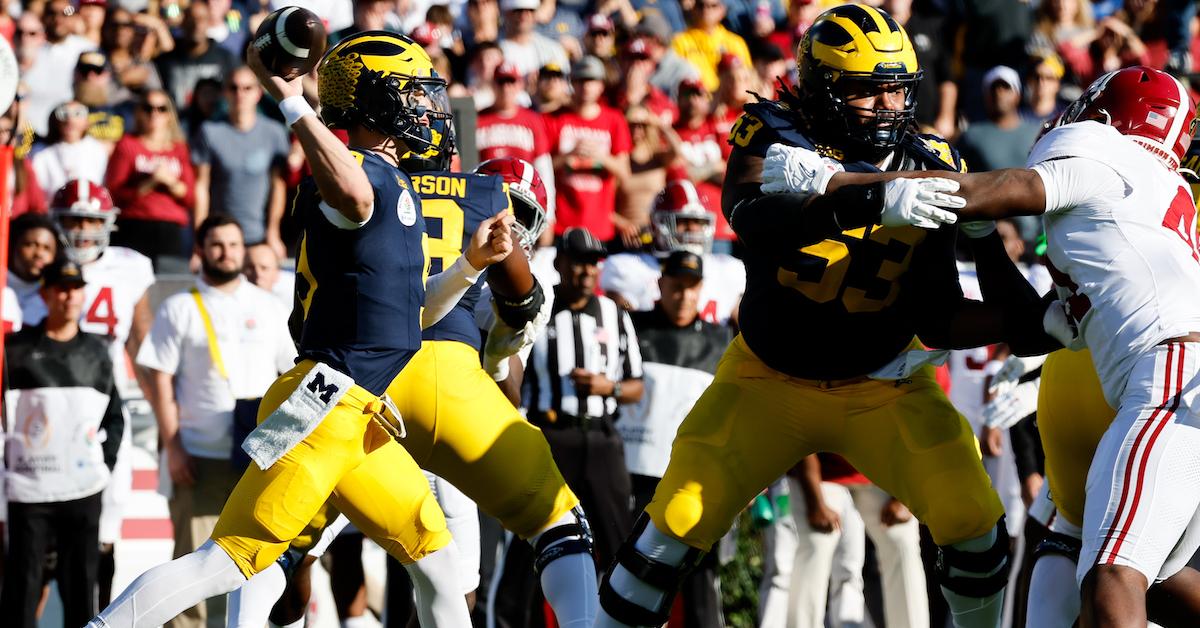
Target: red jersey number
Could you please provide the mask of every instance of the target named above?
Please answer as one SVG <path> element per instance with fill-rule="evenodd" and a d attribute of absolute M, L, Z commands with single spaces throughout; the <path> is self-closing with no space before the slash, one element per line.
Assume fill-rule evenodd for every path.
<path fill-rule="evenodd" d="M 118 321 L 115 312 L 111 287 L 105 285 L 98 293 L 95 299 L 89 307 L 85 315 L 85 322 L 106 325 L 108 330 L 107 335 L 114 338 Z"/>
<path fill-rule="evenodd" d="M 1186 188 L 1180 187 L 1164 217 L 1162 225 L 1177 234 L 1187 245 L 1194 260 L 1200 262 L 1200 253 L 1197 252 L 1196 241 L 1195 221 L 1196 209 Z"/>

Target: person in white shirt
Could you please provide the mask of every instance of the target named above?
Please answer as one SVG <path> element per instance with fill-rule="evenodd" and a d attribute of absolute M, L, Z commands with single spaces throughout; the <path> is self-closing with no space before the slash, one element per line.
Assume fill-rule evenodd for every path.
<path fill-rule="evenodd" d="M 83 179 L 97 183 L 103 183 L 111 147 L 86 133 L 89 127 L 89 111 L 87 106 L 77 101 L 68 101 L 54 109 L 49 125 L 48 146 L 33 155 L 32 163 L 37 179 L 47 197 L 53 196 L 68 180 Z"/>
<path fill-rule="evenodd" d="M 899 218 L 901 222 L 933 228 L 958 221 L 974 221 L 974 231 L 995 219 L 1020 215 L 1041 215 L 1047 236 L 1047 264 L 1060 298 L 1048 308 L 1030 307 L 1028 317 L 1036 320 L 1068 349 L 1089 348 L 1107 403 L 1118 411 L 1095 451 L 1087 478 L 1081 544 L 1074 582 L 1082 587 L 1080 619 L 1083 626 L 1147 626 L 1147 591 L 1152 588 L 1178 600 L 1172 610 L 1195 609 L 1200 602 L 1197 573 L 1185 565 L 1200 547 L 1200 486 L 1194 478 L 1200 463 L 1200 251 L 1196 247 L 1195 208 L 1191 190 L 1179 170 L 1198 122 L 1188 91 L 1178 80 L 1158 70 L 1139 65 L 1104 74 L 1064 111 L 1055 128 L 1037 141 L 1024 168 L 973 174 L 939 173 L 956 183 L 946 189 L 966 202 L 953 213 L 918 208 Z M 828 177 L 829 190 L 855 184 L 878 185 L 881 176 L 840 174 Z M 816 172 L 829 166 L 815 153 L 788 150 L 787 161 L 806 159 L 806 170 Z M 1068 573 L 1054 578 L 1063 597 L 1074 596 Z M 1195 611 L 1185 611 L 1169 623 L 1196 624 Z M 938 200 L 937 207 L 956 207 Z"/>
<path fill-rule="evenodd" d="M 502 0 L 501 7 L 505 32 L 500 44 L 505 61 L 516 66 L 522 77 L 528 77 L 547 64 L 556 64 L 565 72 L 569 70 L 569 61 L 565 50 L 560 43 L 536 31 L 536 12 L 540 6 L 539 0 Z"/>
<path fill-rule="evenodd" d="M 294 303 L 295 273 L 281 268 L 281 260 L 272 247 L 264 242 L 246 247 L 245 266 L 244 273 L 248 279 L 258 287 L 271 293 L 279 299 L 287 312 L 291 311 Z"/>
<path fill-rule="evenodd" d="M 62 103 L 71 99 L 73 94 L 73 70 L 81 53 L 96 49 L 96 44 L 77 34 L 76 26 L 79 19 L 75 7 L 70 0 L 50 0 L 43 9 L 43 22 L 47 42 L 36 52 L 36 57 L 27 71 L 22 73 L 22 80 L 30 89 L 25 99 L 27 119 L 38 135 L 46 136 L 51 110 Z"/>
<path fill-rule="evenodd" d="M 175 557 L 191 552 L 209 537 L 224 504 L 243 471 L 231 463 L 231 453 L 242 444 L 234 438 L 235 415 L 247 414 L 252 427 L 258 400 L 278 375 L 292 367 L 297 353 L 287 330 L 287 314 L 274 295 L 254 285 L 242 276 L 245 252 L 241 227 L 227 215 L 212 215 L 198 226 L 196 240 L 202 270 L 194 288 L 167 298 L 159 307 L 150 332 L 137 357 L 137 364 L 149 370 L 151 401 L 157 421 L 165 471 L 159 486 L 171 487 L 169 506 L 175 531 Z M 201 603 L 167 625 L 204 627 L 208 613 L 224 616 Z"/>

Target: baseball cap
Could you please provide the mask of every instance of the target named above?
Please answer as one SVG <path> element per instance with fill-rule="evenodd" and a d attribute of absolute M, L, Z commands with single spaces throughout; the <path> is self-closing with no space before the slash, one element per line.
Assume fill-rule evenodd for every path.
<path fill-rule="evenodd" d="M 591 258 L 597 261 L 606 256 L 606 249 L 603 243 L 587 229 L 582 227 L 572 227 L 565 231 L 558 243 L 558 254 L 581 259 Z"/>
<path fill-rule="evenodd" d="M 650 51 L 645 37 L 637 37 L 629 42 L 625 47 L 624 51 L 627 56 L 636 59 L 650 59 Z"/>
<path fill-rule="evenodd" d="M 88 51 L 81 53 L 77 60 L 76 71 L 82 72 L 89 69 L 102 72 L 108 69 L 108 60 L 106 55 L 102 51 Z"/>
<path fill-rule="evenodd" d="M 614 27 L 612 20 L 603 14 L 594 14 L 588 19 L 587 26 L 587 33 L 596 32 L 600 31 L 613 33 Z"/>
<path fill-rule="evenodd" d="M 554 63 L 548 63 L 540 68 L 539 73 L 539 77 L 560 77 L 566 75 L 561 65 Z"/>
<path fill-rule="evenodd" d="M 986 73 L 983 78 L 983 86 L 985 90 L 990 90 L 994 83 L 998 81 L 1002 82 L 1018 93 L 1021 92 L 1020 78 L 1017 72 L 1009 66 L 995 66 Z"/>
<path fill-rule="evenodd" d="M 79 0 L 78 5 L 82 7 L 83 6 L 98 6 L 107 8 L 108 4 L 107 0 Z"/>
<path fill-rule="evenodd" d="M 80 266 L 74 262 L 65 260 L 59 263 L 50 265 L 43 270 L 41 281 L 41 286 L 48 287 L 66 285 L 70 285 L 81 286 L 86 285 Z"/>
<path fill-rule="evenodd" d="M 684 250 L 676 250 L 665 259 L 662 265 L 662 275 L 673 277 L 692 277 L 703 280 L 703 259 L 695 253 Z"/>
<path fill-rule="evenodd" d="M 639 35 L 645 35 L 653 37 L 661 43 L 665 43 L 671 40 L 673 35 L 672 29 L 664 16 L 659 11 L 645 11 L 634 32 Z"/>
<path fill-rule="evenodd" d="M 494 79 L 498 81 L 503 80 L 518 81 L 522 76 L 516 65 L 510 62 L 504 62 L 494 71 Z"/>
<path fill-rule="evenodd" d="M 505 12 L 517 10 L 537 10 L 540 6 L 539 0 L 502 0 L 501 5 L 501 10 Z"/>
<path fill-rule="evenodd" d="M 595 56 L 586 56 L 572 69 L 572 80 L 604 80 L 606 76 L 605 68 L 603 62 Z"/>

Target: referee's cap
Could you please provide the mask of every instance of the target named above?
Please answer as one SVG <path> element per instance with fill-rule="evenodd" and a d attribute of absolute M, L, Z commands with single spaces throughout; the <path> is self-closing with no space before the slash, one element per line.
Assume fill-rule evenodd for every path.
<path fill-rule="evenodd" d="M 603 243 L 587 229 L 582 227 L 574 227 L 566 230 L 561 237 L 558 244 L 558 254 L 580 260 L 591 259 L 597 261 L 606 256 L 606 249 Z"/>
<path fill-rule="evenodd" d="M 690 277 L 703 280 L 703 260 L 701 256 L 686 250 L 675 250 L 662 263 L 662 275 L 673 277 Z"/>
<path fill-rule="evenodd" d="M 69 260 L 65 260 L 59 263 L 51 265 L 44 269 L 41 281 L 41 285 L 45 287 L 64 286 L 84 286 L 86 283 L 81 269 L 79 265 Z"/>

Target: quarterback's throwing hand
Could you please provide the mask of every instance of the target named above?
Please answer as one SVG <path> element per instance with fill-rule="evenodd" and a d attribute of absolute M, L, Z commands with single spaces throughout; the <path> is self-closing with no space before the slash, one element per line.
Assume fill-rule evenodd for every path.
<path fill-rule="evenodd" d="M 512 214 L 505 211 L 481 222 L 479 226 L 473 235 L 466 255 L 468 263 L 478 271 L 505 259 L 512 250 L 514 245 L 511 228 L 516 219 Z"/>
<path fill-rule="evenodd" d="M 965 199 L 953 195 L 959 188 L 958 182 L 952 180 L 938 177 L 912 179 L 902 178 L 888 181 L 885 186 L 885 197 L 883 210 L 881 214 L 881 225 L 894 227 L 910 225 L 928 229 L 936 229 L 944 224 L 954 224 L 957 220 L 957 214 L 948 210 L 962 208 L 966 204 Z"/>
<path fill-rule="evenodd" d="M 781 144 L 774 144 L 768 148 L 763 164 L 761 191 L 766 194 L 783 193 L 795 193 L 824 194 L 830 180 L 836 174 L 845 170 L 840 163 L 824 157 L 809 149 Z"/>
<path fill-rule="evenodd" d="M 249 44 L 246 51 L 246 64 L 254 73 L 266 92 L 272 96 L 278 102 L 288 97 L 303 94 L 302 77 L 298 77 L 288 80 L 275 75 L 266 67 L 254 45 Z"/>

